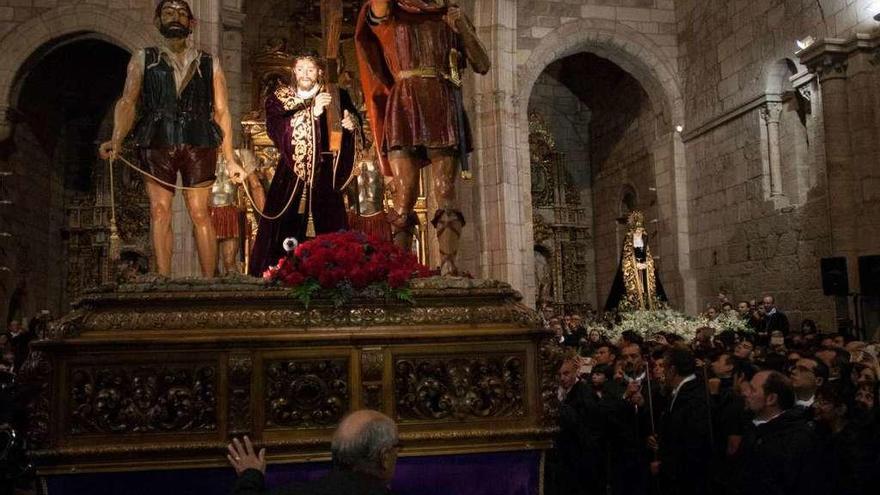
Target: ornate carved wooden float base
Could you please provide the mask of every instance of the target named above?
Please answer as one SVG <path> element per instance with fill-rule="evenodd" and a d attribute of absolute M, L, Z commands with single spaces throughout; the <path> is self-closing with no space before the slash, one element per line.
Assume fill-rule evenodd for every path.
<path fill-rule="evenodd" d="M 435 278 L 416 281 L 413 291 L 414 303 L 355 299 L 343 308 L 318 299 L 305 308 L 289 290 L 270 288 L 251 280 L 184 281 L 150 280 L 135 284 L 97 289 L 79 300 L 73 312 L 52 326 L 50 338 L 36 343 L 25 373 L 28 381 L 41 387 L 31 408 L 30 436 L 37 447 L 34 456 L 44 474 L 116 470 L 170 469 L 225 466 L 225 446 L 231 437 L 247 434 L 270 452 L 270 463 L 328 459 L 331 431 L 347 411 L 367 407 L 382 410 L 399 422 L 405 456 L 540 450 L 549 446 L 555 394 L 555 362 L 541 357 L 550 348 L 533 312 L 520 304 L 517 292 L 498 282 Z"/>

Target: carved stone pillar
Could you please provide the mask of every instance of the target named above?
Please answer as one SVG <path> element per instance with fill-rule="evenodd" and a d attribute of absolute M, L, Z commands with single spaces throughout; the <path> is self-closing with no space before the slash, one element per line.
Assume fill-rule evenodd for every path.
<path fill-rule="evenodd" d="M 778 102 L 768 102 L 761 110 L 761 116 L 767 131 L 768 143 L 770 182 L 770 197 L 783 197 L 781 162 L 779 143 L 779 129 L 780 117 L 782 109 L 782 103 Z"/>
<path fill-rule="evenodd" d="M 476 199 L 479 216 L 481 254 L 479 276 L 506 281 L 523 294 L 525 304 L 532 305 L 535 298 L 533 242 L 531 207 L 527 185 L 529 180 L 528 143 L 517 143 L 517 125 L 527 125 L 527 102 L 519 102 L 519 109 L 515 97 L 517 8 L 514 0 L 475 1 L 474 23 L 482 40 L 487 46 L 493 66 L 487 75 L 474 77 L 475 117 L 472 121 L 475 138 L 475 147 L 473 158 L 477 190 Z"/>
<path fill-rule="evenodd" d="M 856 234 L 854 218 L 855 206 L 854 201 L 856 197 L 852 177 L 852 155 L 847 84 L 847 65 L 844 57 L 825 56 L 815 68 L 817 73 L 822 94 L 822 100 L 826 162 L 830 200 L 830 214 L 832 222 L 832 250 L 837 253 L 847 252 L 846 243 L 839 242 L 845 239 L 854 239 Z"/>
<path fill-rule="evenodd" d="M 221 40 L 223 69 L 227 80 L 229 105 L 232 119 L 234 143 L 237 148 L 241 145 L 241 121 L 245 105 L 248 100 L 248 95 L 243 94 L 242 87 L 243 76 L 241 68 L 243 36 L 243 27 L 246 16 L 242 11 L 242 0 L 224 0 L 221 14 L 222 26 L 222 36 Z"/>
<path fill-rule="evenodd" d="M 854 180 L 848 82 L 848 60 L 851 52 L 843 40 L 827 39 L 809 48 L 800 58 L 810 72 L 815 73 L 818 78 L 824 134 L 825 162 L 827 181 L 828 213 L 831 230 L 830 246 L 832 255 L 848 257 L 849 283 L 858 284 L 858 272 L 855 258 L 858 254 L 858 235 L 859 183 Z M 838 310 L 838 318 L 846 317 L 846 310 Z M 845 301 L 839 301 L 839 308 L 847 307 Z"/>

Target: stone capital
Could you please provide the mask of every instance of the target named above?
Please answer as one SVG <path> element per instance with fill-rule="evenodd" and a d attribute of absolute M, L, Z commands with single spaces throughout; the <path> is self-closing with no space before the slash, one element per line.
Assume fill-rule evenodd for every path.
<path fill-rule="evenodd" d="M 826 54 L 816 59 L 814 65 L 810 66 L 811 71 L 815 72 L 820 82 L 823 82 L 836 79 L 846 79 L 848 65 L 846 55 L 842 54 Z"/>
<path fill-rule="evenodd" d="M 768 124 L 779 124 L 782 108 L 782 103 L 778 102 L 768 102 L 760 108 L 760 115 L 763 120 Z"/>

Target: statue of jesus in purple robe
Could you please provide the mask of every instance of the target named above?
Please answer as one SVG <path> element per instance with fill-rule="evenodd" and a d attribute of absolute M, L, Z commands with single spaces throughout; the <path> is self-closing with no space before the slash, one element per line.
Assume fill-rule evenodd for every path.
<path fill-rule="evenodd" d="M 297 58 L 293 70 L 294 86 L 281 85 L 266 99 L 266 118 L 267 132 L 278 150 L 281 157 L 267 195 L 266 206 L 260 221 L 250 260 L 248 274 L 260 277 L 268 267 L 276 264 L 285 253 L 282 242 L 291 236 L 301 242 L 309 235 L 333 232 L 347 228 L 347 218 L 342 191 L 351 179 L 355 154 L 355 133 L 360 132 L 357 114 L 347 94 L 341 90 L 339 104 L 344 111 L 341 121 L 343 132 L 341 150 L 333 153 L 329 147 L 328 106 L 333 103 L 331 94 L 325 91 L 321 81 L 323 75 L 320 62 L 317 57 L 306 55 Z"/>

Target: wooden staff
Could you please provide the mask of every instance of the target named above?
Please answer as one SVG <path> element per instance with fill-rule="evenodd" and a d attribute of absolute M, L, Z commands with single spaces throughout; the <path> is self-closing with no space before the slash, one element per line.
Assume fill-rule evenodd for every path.
<path fill-rule="evenodd" d="M 337 155 L 342 147 L 343 129 L 341 123 L 343 115 L 341 108 L 340 95 L 338 86 L 339 70 L 339 63 L 338 59 L 343 18 L 343 0 L 321 0 L 321 9 L 322 29 L 324 45 L 324 56 L 326 61 L 325 82 L 325 91 L 329 93 L 332 99 L 330 105 L 326 108 L 328 120 L 329 134 L 329 149 Z"/>

